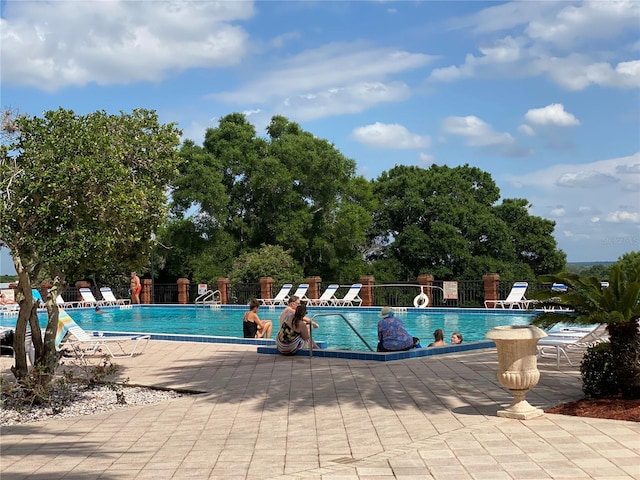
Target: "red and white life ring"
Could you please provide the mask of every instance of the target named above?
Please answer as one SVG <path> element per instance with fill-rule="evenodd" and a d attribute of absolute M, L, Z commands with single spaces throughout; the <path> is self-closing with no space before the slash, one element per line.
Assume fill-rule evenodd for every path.
<path fill-rule="evenodd" d="M 419 308 L 425 308 L 428 306 L 429 302 L 429 297 L 423 292 L 420 293 L 420 294 L 415 297 L 413 301 L 414 307 Z"/>

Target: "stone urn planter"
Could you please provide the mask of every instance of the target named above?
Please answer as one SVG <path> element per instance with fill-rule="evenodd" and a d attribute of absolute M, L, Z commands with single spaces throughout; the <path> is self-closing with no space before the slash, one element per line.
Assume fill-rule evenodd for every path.
<path fill-rule="evenodd" d="M 497 412 L 497 416 L 525 420 L 543 415 L 543 411 L 530 405 L 525 398 L 527 391 L 538 383 L 541 374 L 537 368 L 537 343 L 539 339 L 547 336 L 546 332 L 535 326 L 498 326 L 489 331 L 485 336 L 496 344 L 498 359 L 498 368 L 497 379 L 502 386 L 509 389 L 514 394 L 514 400 L 508 408 Z"/>

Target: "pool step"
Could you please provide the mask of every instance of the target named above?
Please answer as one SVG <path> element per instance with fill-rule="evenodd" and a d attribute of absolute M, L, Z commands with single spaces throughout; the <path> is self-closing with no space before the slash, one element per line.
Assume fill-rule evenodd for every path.
<path fill-rule="evenodd" d="M 495 348 L 494 342 L 490 341 L 481 341 L 458 345 L 433 348 L 420 348 L 407 351 L 397 352 L 361 352 L 342 350 L 335 350 L 323 348 L 317 350 L 313 350 L 313 357 L 324 358 L 337 358 L 359 360 L 369 360 L 382 362 L 415 358 L 438 355 L 456 353 L 460 353 L 467 351 L 489 348 Z M 257 353 L 262 354 L 280 354 L 275 346 L 257 346 Z M 309 349 L 303 349 L 295 356 L 300 357 L 309 357 Z"/>

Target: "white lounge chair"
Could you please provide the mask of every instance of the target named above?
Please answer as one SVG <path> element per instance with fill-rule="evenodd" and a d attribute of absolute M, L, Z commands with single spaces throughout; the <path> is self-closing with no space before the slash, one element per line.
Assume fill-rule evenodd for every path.
<path fill-rule="evenodd" d="M 342 299 L 335 299 L 334 305 L 339 306 L 357 306 L 361 306 L 363 300 L 360 298 L 359 294 L 363 284 L 358 283 L 352 285 L 349 290 Z"/>
<path fill-rule="evenodd" d="M 65 301 L 63 297 L 59 294 L 56 299 L 57 306 L 60 308 L 76 308 L 80 306 L 81 302 L 75 301 Z"/>
<path fill-rule="evenodd" d="M 109 287 L 101 287 L 100 290 L 102 296 L 104 300 L 106 305 L 125 305 L 130 303 L 130 299 L 120 299 L 116 298 L 111 288 Z"/>
<path fill-rule="evenodd" d="M 94 332 L 90 334 L 81 328 L 70 316 L 64 309 L 60 308 L 56 339 L 56 346 L 69 346 L 73 351 L 77 358 L 84 360 L 84 357 L 99 353 L 103 348 L 112 358 L 129 357 L 142 353 L 147 344 L 150 339 L 150 335 L 138 335 L 106 336 L 99 332 Z M 130 350 L 127 350 L 126 346 L 130 346 Z"/>
<path fill-rule="evenodd" d="M 339 287 L 339 284 L 330 284 L 318 299 L 313 299 L 309 302 L 315 306 L 327 306 L 334 305 L 336 299 L 335 294 Z"/>
<path fill-rule="evenodd" d="M 307 292 L 309 287 L 309 284 L 301 284 L 297 287 L 296 291 L 290 296 L 294 296 L 298 297 L 301 303 L 307 303 L 311 301 L 306 295 Z"/>
<path fill-rule="evenodd" d="M 257 299 L 261 304 L 266 305 L 285 305 L 286 301 L 288 297 L 288 294 L 292 288 L 292 284 L 284 284 L 281 289 L 278 293 L 274 298 L 263 298 Z"/>
<path fill-rule="evenodd" d="M 80 288 L 79 291 L 83 299 L 81 303 L 85 306 L 93 307 L 100 306 L 104 306 L 107 304 L 102 300 L 100 301 L 95 298 L 92 292 L 89 288 Z"/>
<path fill-rule="evenodd" d="M 575 327 L 569 326 L 551 330 L 548 332 L 548 336 L 540 339 L 537 345 L 539 357 L 551 357 L 556 359 L 557 366 L 560 366 L 561 357 L 564 356 L 569 365 L 574 365 L 568 355 L 569 351 L 583 350 L 590 346 L 607 340 L 606 326 L 598 324 L 585 327 Z"/>
<path fill-rule="evenodd" d="M 528 287 L 528 282 L 515 282 L 513 285 L 511 290 L 506 299 L 502 300 L 487 300 L 484 302 L 485 308 L 520 309 L 527 309 L 532 304 L 537 302 L 533 300 L 527 300 L 525 297 L 525 293 Z M 489 304 L 493 304 L 493 307 L 489 307 Z"/>

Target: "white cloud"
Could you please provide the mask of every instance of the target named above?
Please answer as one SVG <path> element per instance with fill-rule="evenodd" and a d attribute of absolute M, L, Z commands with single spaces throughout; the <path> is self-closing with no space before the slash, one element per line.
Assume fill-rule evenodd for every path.
<path fill-rule="evenodd" d="M 256 80 L 247 83 L 232 91 L 212 95 L 212 97 L 229 103 L 245 104 L 266 102 L 273 99 L 291 98 L 295 95 L 304 95 L 313 96 L 323 92 L 332 93 L 341 89 L 354 91 L 400 84 L 400 82 L 387 82 L 387 77 L 421 67 L 433 60 L 431 56 L 386 48 L 372 48 L 361 42 L 354 43 L 334 43 L 300 53 L 275 66 L 273 70 L 260 75 Z"/>
<path fill-rule="evenodd" d="M 81 86 L 93 82 L 102 85 L 161 80 L 171 71 L 179 71 L 195 67 L 216 67 L 233 65 L 241 60 L 249 37 L 243 28 L 233 25 L 234 21 L 247 19 L 254 14 L 252 2 L 193 2 L 169 3 L 113 1 L 109 2 L 7 2 L 4 17 L 0 21 L 3 83 L 26 85 L 53 91 L 65 86 Z"/>
<path fill-rule="evenodd" d="M 562 5 L 562 9 L 556 14 L 543 19 L 531 20 L 526 28 L 526 32 L 530 38 L 561 46 L 567 47 L 581 41 L 581 39 L 601 39 L 614 37 L 618 35 L 622 29 L 631 27 L 637 29 L 640 12 L 640 5 L 637 1 L 629 0 L 621 1 L 597 1 L 585 2 L 578 5 Z"/>
<path fill-rule="evenodd" d="M 528 136 L 533 136 L 536 134 L 535 133 L 534 129 L 530 126 L 526 124 L 522 124 L 518 127 L 518 131 Z"/>
<path fill-rule="evenodd" d="M 476 116 L 471 115 L 463 117 L 447 117 L 443 122 L 443 131 L 448 134 L 466 137 L 468 146 L 480 147 L 498 145 L 510 145 L 515 143 L 514 139 L 510 134 L 506 133 L 495 132 L 492 127 Z"/>
<path fill-rule="evenodd" d="M 359 127 L 353 130 L 352 135 L 358 141 L 373 148 L 398 149 L 413 149 L 428 148 L 431 144 L 431 140 L 429 136 L 422 136 L 409 132 L 404 126 L 397 124 L 387 124 L 376 122 L 375 124 Z"/>
<path fill-rule="evenodd" d="M 435 156 L 422 152 L 420 152 L 418 158 L 418 163 L 421 165 L 428 166 L 432 165 L 435 161 Z"/>
<path fill-rule="evenodd" d="M 547 126 L 548 125 L 563 127 L 580 125 L 580 121 L 572 114 L 565 111 L 564 109 L 564 105 L 555 103 L 542 108 L 535 109 L 531 109 L 525 114 L 525 118 L 530 124 Z"/>
<path fill-rule="evenodd" d="M 562 239 L 568 239 L 569 243 L 564 243 L 564 250 L 573 246 L 581 249 L 581 255 L 592 259 L 615 260 L 625 248 L 619 244 L 620 239 L 637 239 L 640 220 L 640 197 L 637 191 L 628 190 L 627 186 L 640 184 L 640 172 L 635 172 L 635 167 L 640 161 L 640 152 L 629 156 L 578 164 L 567 164 L 557 163 L 551 166 L 537 170 L 524 172 L 509 178 L 510 184 L 521 192 L 514 196 L 524 196 L 533 204 L 531 214 L 554 219 L 557 232 L 562 232 Z M 563 215 L 558 215 L 561 209 L 565 211 Z M 577 243 L 583 240 L 590 240 L 586 243 Z"/>
<path fill-rule="evenodd" d="M 615 211 L 609 213 L 604 221 L 614 223 L 640 223 L 640 213 L 636 211 L 637 212 L 621 211 Z"/>
<path fill-rule="evenodd" d="M 467 54 L 463 63 L 434 69 L 430 76 L 430 80 L 447 82 L 470 77 L 497 78 L 514 78 L 546 75 L 564 88 L 570 90 L 582 90 L 593 85 L 615 88 L 640 88 L 640 60 L 627 56 L 637 54 L 633 47 L 621 49 L 618 43 L 611 43 L 618 38 L 623 38 L 628 32 L 637 38 L 637 28 L 640 23 L 640 2 L 631 0 L 586 2 L 576 5 L 559 2 L 513 2 L 484 9 L 475 14 L 453 21 L 453 28 L 469 28 L 488 37 L 484 42 L 493 42 L 493 46 L 477 48 L 481 55 Z M 510 29 L 509 35 L 502 38 L 492 38 L 495 34 Z"/>
<path fill-rule="evenodd" d="M 588 188 L 606 185 L 618 182 L 618 180 L 612 175 L 595 171 L 588 171 L 582 170 L 578 172 L 564 173 L 557 179 L 556 184 L 561 187 L 580 188 Z"/>

